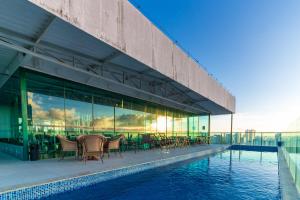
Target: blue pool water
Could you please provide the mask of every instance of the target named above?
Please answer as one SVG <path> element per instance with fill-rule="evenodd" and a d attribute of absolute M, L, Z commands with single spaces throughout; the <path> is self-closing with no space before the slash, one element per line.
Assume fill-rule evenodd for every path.
<path fill-rule="evenodd" d="M 277 156 L 276 152 L 261 152 L 232 150 L 217 154 L 211 157 L 187 161 L 154 169 L 104 182 L 74 191 L 56 195 L 46 198 L 49 200 L 65 200 L 70 199 L 77 200 L 98 200 L 102 199 L 109 200 L 130 200 L 137 199 L 150 200 L 160 199 L 171 200 L 188 199 L 237 200 L 265 200 L 273 200 L 280 199 Z"/>

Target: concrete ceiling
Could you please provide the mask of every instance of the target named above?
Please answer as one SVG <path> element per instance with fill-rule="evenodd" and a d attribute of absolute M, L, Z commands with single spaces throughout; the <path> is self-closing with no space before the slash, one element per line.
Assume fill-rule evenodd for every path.
<path fill-rule="evenodd" d="M 138 60 L 110 44 L 97 38 L 47 11 L 27 1 L 11 0 L 9 1 L 3 1 L 0 5 L 0 88 L 8 80 L 19 67 L 25 68 L 43 73 L 114 92 L 174 108 L 197 114 L 203 114 L 207 113 L 216 114 L 228 114 L 234 111 L 224 107 L 204 95 L 200 94 L 174 79 Z"/>

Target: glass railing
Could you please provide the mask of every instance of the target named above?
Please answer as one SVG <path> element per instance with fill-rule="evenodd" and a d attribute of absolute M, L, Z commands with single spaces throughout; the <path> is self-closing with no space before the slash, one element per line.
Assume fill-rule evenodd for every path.
<path fill-rule="evenodd" d="M 279 144 L 282 148 L 283 154 L 286 160 L 286 161 L 298 190 L 300 191 L 300 132 L 233 132 L 232 135 L 228 132 L 211 132 L 210 135 L 210 140 L 211 144 L 227 144 L 240 145 L 277 147 Z"/>
<path fill-rule="evenodd" d="M 212 132 L 214 133 L 210 133 L 210 143 L 213 144 L 231 144 L 231 137 L 230 133 Z"/>
<path fill-rule="evenodd" d="M 231 144 L 240 145 L 261 146 L 277 146 L 278 142 L 282 141 L 281 140 L 281 133 L 273 132 L 233 132 L 231 138 L 231 133 L 229 132 L 211 132 L 210 134 L 210 138 L 211 144 Z"/>
<path fill-rule="evenodd" d="M 282 150 L 286 160 L 287 164 L 289 168 L 298 191 L 300 191 L 300 132 L 291 132 L 287 133 L 282 133 L 281 138 L 282 144 L 283 142 Z"/>

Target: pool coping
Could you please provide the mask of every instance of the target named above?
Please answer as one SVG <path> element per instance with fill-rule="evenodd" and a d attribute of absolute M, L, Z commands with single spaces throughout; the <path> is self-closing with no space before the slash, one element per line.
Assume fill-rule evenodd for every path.
<path fill-rule="evenodd" d="M 278 150 L 277 146 L 260 146 L 246 145 L 235 144 L 231 145 L 230 149 L 232 150 L 236 150 L 251 151 L 268 152 L 277 152 Z"/>
<path fill-rule="evenodd" d="M 25 199 L 27 200 L 44 198 L 56 194 L 63 192 L 70 191 L 84 187 L 101 182 L 117 178 L 123 176 L 141 172 L 150 169 L 158 167 L 164 166 L 182 161 L 188 160 L 193 158 L 204 157 L 227 150 L 231 146 L 224 146 L 218 147 L 214 149 L 208 149 L 196 152 L 171 157 L 147 162 L 124 167 L 98 172 L 71 177 L 39 184 L 35 184 L 18 188 L 17 189 L 0 192 L 0 200 L 9 199 Z"/>
<path fill-rule="evenodd" d="M 300 195 L 296 187 L 292 177 L 291 173 L 289 169 L 284 155 L 282 151 L 281 147 L 278 147 L 278 170 L 279 176 L 280 188 L 281 196 L 283 200 L 300 200 Z"/>

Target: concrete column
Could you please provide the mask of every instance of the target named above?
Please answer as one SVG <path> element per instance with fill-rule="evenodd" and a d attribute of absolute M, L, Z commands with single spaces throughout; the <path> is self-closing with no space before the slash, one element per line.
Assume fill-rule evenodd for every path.
<path fill-rule="evenodd" d="M 174 120 L 174 111 L 172 114 L 172 136 L 176 136 L 173 134 L 175 134 L 174 127 L 175 129 Z"/>
<path fill-rule="evenodd" d="M 168 136 L 167 133 L 167 124 L 168 126 L 167 121 L 167 108 L 165 108 L 165 121 L 166 125 L 164 126 L 166 126 L 165 133 L 166 138 Z"/>
<path fill-rule="evenodd" d="M 116 107 L 115 105 L 113 110 L 114 114 L 114 135 L 116 135 Z"/>
<path fill-rule="evenodd" d="M 27 88 L 26 77 L 26 73 L 25 71 L 21 71 L 20 76 L 20 85 L 21 103 L 22 122 L 23 141 L 23 158 L 24 160 L 28 160 L 29 158 L 28 154 L 29 150 L 28 137 L 28 122 L 27 113 L 28 115 L 27 106 Z"/>
<path fill-rule="evenodd" d="M 65 126 L 64 129 L 65 127 L 64 131 L 64 135 L 67 135 L 67 127 L 66 112 L 66 90 L 65 81 L 64 83 L 63 89 L 64 91 L 64 122 Z"/>
<path fill-rule="evenodd" d="M 189 138 L 190 134 L 190 130 L 189 132 L 190 126 L 189 119 L 190 117 L 188 115 L 187 120 L 187 135 Z"/>
<path fill-rule="evenodd" d="M 96 133 L 95 132 L 94 123 L 94 95 L 90 96 L 93 98 L 91 98 L 92 110 L 92 134 Z"/>

